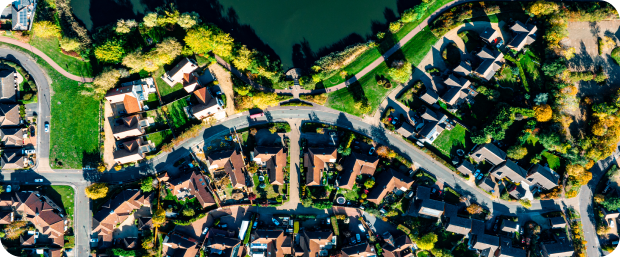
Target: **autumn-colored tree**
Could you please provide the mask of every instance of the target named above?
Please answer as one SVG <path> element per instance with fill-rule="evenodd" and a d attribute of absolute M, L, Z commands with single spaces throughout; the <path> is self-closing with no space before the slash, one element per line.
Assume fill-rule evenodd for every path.
<path fill-rule="evenodd" d="M 605 133 L 607 129 L 605 125 L 605 122 L 601 120 L 597 121 L 592 127 L 592 134 L 593 134 L 597 136 L 603 136 Z"/>
<path fill-rule="evenodd" d="M 119 19 L 117 22 L 116 26 L 115 31 L 120 34 L 125 34 L 131 32 L 132 29 L 138 26 L 137 22 L 135 20 L 131 19 L 123 20 L 125 19 Z"/>
<path fill-rule="evenodd" d="M 146 237 L 142 239 L 142 245 L 143 249 L 147 249 L 146 250 L 150 249 L 154 247 L 154 236 L 152 235 L 147 237 Z"/>
<path fill-rule="evenodd" d="M 535 116 L 537 121 L 540 122 L 546 122 L 552 119 L 553 112 L 550 106 L 551 105 L 546 104 L 542 104 L 544 105 L 538 105 L 533 108 L 535 112 Z"/>
<path fill-rule="evenodd" d="M 146 14 L 143 19 L 143 23 L 146 27 L 151 28 L 157 26 L 157 20 L 158 16 L 157 14 L 153 12 L 150 12 Z"/>
<path fill-rule="evenodd" d="M 473 214 L 478 214 L 482 213 L 483 210 L 481 206 L 477 204 L 474 203 L 467 207 L 467 209 L 468 213 Z"/>
<path fill-rule="evenodd" d="M 4 230 L 5 236 L 5 238 L 13 240 L 18 239 L 26 230 L 26 226 L 28 222 L 24 220 L 16 220 L 6 226 Z"/>
<path fill-rule="evenodd" d="M 379 156 L 384 158 L 388 158 L 388 157 L 390 150 L 387 146 L 380 146 L 376 148 L 376 152 Z"/>
<path fill-rule="evenodd" d="M 577 177 L 585 173 L 585 171 L 584 167 L 578 164 L 570 164 L 566 166 L 566 171 L 568 175 L 572 176 Z"/>
<path fill-rule="evenodd" d="M 155 210 L 155 211 L 152 218 L 153 226 L 158 227 L 162 225 L 166 220 L 165 211 L 163 208 L 159 207 Z"/>
<path fill-rule="evenodd" d="M 184 13 L 179 16 L 177 23 L 180 26 L 185 29 L 189 29 L 201 22 L 201 19 L 199 18 L 199 14 L 195 12 L 190 12 L 192 13 Z"/>
<path fill-rule="evenodd" d="M 180 55 L 182 50 L 182 46 L 176 39 L 172 37 L 167 37 L 162 42 L 157 44 L 151 54 L 152 54 L 157 61 L 157 65 L 170 64 L 174 60 Z"/>
<path fill-rule="evenodd" d="M 602 194 L 596 194 L 594 197 L 595 202 L 598 203 L 603 203 L 601 202 L 605 201 L 605 196 Z"/>
<path fill-rule="evenodd" d="M 527 11 L 535 16 L 542 16 L 551 14 L 555 12 L 559 9 L 559 5 L 557 3 L 553 2 L 548 2 L 543 0 L 539 0 L 531 4 L 530 5 L 527 9 Z"/>
<path fill-rule="evenodd" d="M 107 194 L 109 189 L 106 183 L 95 183 L 85 188 L 85 193 L 87 197 L 94 200 L 106 197 Z"/>
<path fill-rule="evenodd" d="M 524 158 L 528 153 L 527 148 L 523 146 L 515 145 L 513 145 L 508 149 L 507 154 L 508 157 L 511 158 L 519 160 Z"/>
<path fill-rule="evenodd" d="M 229 34 L 225 33 L 216 27 L 205 25 L 190 29 L 184 39 L 185 42 L 195 54 L 205 54 L 212 51 L 216 54 L 222 57 L 227 57 L 232 55 L 233 43 L 234 39 Z"/>
<path fill-rule="evenodd" d="M 32 30 L 34 35 L 41 38 L 51 38 L 56 37 L 56 38 L 60 37 L 60 28 L 55 24 L 49 21 L 40 21 L 38 22 L 34 22 Z"/>
<path fill-rule="evenodd" d="M 100 74 L 94 79 L 92 87 L 94 90 L 95 94 L 100 95 L 106 95 L 107 91 L 114 87 L 118 82 L 122 75 L 121 71 L 117 69 L 114 69 L 108 66 L 106 66 L 103 70 L 101 74 Z"/>
<path fill-rule="evenodd" d="M 256 50 L 252 49 L 252 50 L 248 49 L 245 45 L 243 45 L 236 51 L 236 55 L 232 61 L 233 65 L 238 69 L 242 71 L 247 70 L 255 61 L 255 57 L 257 53 Z"/>
<path fill-rule="evenodd" d="M 96 59 L 104 63 L 116 63 L 120 62 L 125 54 L 125 50 L 123 47 L 124 41 L 111 39 L 100 45 L 94 48 L 94 52 Z"/>
<path fill-rule="evenodd" d="M 74 51 L 78 51 L 81 47 L 82 46 L 81 42 L 77 39 L 65 37 L 62 37 L 59 42 L 61 48 L 66 51 L 69 52 Z"/>
<path fill-rule="evenodd" d="M 434 233 L 431 232 L 419 238 L 415 242 L 420 249 L 425 250 L 429 250 L 434 249 L 435 245 L 435 244 L 438 240 L 438 236 Z"/>

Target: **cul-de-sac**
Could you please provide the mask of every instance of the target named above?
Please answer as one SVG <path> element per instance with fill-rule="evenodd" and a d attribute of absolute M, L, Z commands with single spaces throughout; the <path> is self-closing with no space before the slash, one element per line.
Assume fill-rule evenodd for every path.
<path fill-rule="evenodd" d="M 337 1 L 227 0 L 0 0 L 0 257 L 96 257 L 100 256 L 205 257 L 594 257 L 619 255 L 620 229 L 620 15 L 612 2 L 583 0 L 489 1 L 455 0 L 341 0 Z"/>

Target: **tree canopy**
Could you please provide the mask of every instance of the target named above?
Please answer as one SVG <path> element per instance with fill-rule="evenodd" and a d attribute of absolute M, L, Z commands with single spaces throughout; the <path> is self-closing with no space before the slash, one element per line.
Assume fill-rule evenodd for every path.
<path fill-rule="evenodd" d="M 232 55 L 234 40 L 229 34 L 225 33 L 215 26 L 203 25 L 190 29 L 184 39 L 185 43 L 189 46 L 192 51 L 197 54 L 204 54 L 212 52 L 222 57 L 228 57 Z"/>
<path fill-rule="evenodd" d="M 107 194 L 109 189 L 106 183 L 95 183 L 85 188 L 85 193 L 87 197 L 94 200 L 106 197 Z"/>
<path fill-rule="evenodd" d="M 111 39 L 102 44 L 98 46 L 94 49 L 94 53 L 97 59 L 98 60 L 105 63 L 116 63 L 120 62 L 125 54 L 125 50 L 123 46 L 124 42 L 121 40 L 115 39 Z"/>
<path fill-rule="evenodd" d="M 438 236 L 434 233 L 431 232 L 423 236 L 416 241 L 416 243 L 420 249 L 425 250 L 429 250 L 434 249 L 435 245 L 435 244 L 438 240 Z"/>

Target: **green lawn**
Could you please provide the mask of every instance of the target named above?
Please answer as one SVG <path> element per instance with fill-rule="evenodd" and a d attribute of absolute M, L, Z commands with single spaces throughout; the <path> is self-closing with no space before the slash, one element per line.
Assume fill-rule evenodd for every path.
<path fill-rule="evenodd" d="M 264 176 L 265 179 L 263 183 L 265 184 L 265 188 L 260 188 L 260 186 L 258 186 L 262 183 L 260 182 L 257 175 L 254 175 L 253 178 L 254 183 L 253 192 L 257 193 L 257 198 L 260 199 L 273 199 L 275 200 L 277 196 L 282 194 L 282 190 L 284 186 L 274 186 L 269 183 L 269 180 L 267 176 Z"/>
<path fill-rule="evenodd" d="M 434 0 L 427 10 L 421 17 L 418 21 L 413 22 L 405 24 L 398 32 L 394 34 L 395 38 L 399 40 L 406 36 L 409 32 L 416 28 L 421 22 L 433 13 L 433 12 L 447 4 L 453 1 L 454 0 Z"/>
<path fill-rule="evenodd" d="M 433 143 L 434 146 L 447 156 L 449 157 L 454 154 L 457 149 L 463 149 L 464 151 L 468 149 L 472 146 L 472 141 L 471 143 L 469 133 L 463 126 L 457 125 L 451 130 L 445 130 L 437 137 Z"/>
<path fill-rule="evenodd" d="M 100 161 L 100 157 L 98 141 L 98 124 L 99 102 L 91 97 L 86 96 L 81 94 L 82 91 L 89 91 L 81 83 L 68 79 L 56 71 L 46 62 L 37 57 L 37 62 L 47 73 L 51 80 L 52 91 L 57 92 L 52 96 L 51 101 L 50 146 L 50 165 L 54 168 L 69 168 L 80 169 L 85 165 L 89 165 L 93 166 Z M 18 50 L 28 55 L 34 55 L 27 50 L 20 47 L 2 43 L 6 47 Z"/>
<path fill-rule="evenodd" d="M 344 112 L 359 116 L 363 114 L 355 105 L 357 101 L 361 101 L 363 99 L 367 99 L 368 104 L 371 106 L 370 116 L 375 111 L 389 90 L 382 86 L 377 86 L 377 76 L 385 76 L 387 69 L 386 63 L 383 63 L 372 71 L 361 78 L 356 82 L 343 89 L 330 93 L 325 106 Z"/>
<path fill-rule="evenodd" d="M 173 128 L 178 129 L 183 127 L 190 122 L 190 119 L 187 114 L 184 110 L 185 109 L 183 108 L 188 106 L 189 97 L 186 97 L 166 106 L 168 107 L 169 118 Z"/>
<path fill-rule="evenodd" d="M 338 189 L 338 194 L 342 194 L 347 200 L 352 201 L 358 201 L 360 196 L 360 189 L 356 186 L 354 186 L 353 190 L 349 190 L 345 189 L 342 188 Z"/>
<path fill-rule="evenodd" d="M 369 65 L 381 56 L 380 52 L 377 48 L 373 48 L 368 50 L 361 55 L 351 63 L 344 68 L 343 70 L 347 71 L 347 79 L 353 76 Z M 324 87 L 327 88 L 337 85 L 345 81 L 345 79 L 341 77 L 337 72 L 336 74 L 325 80 L 323 82 Z"/>
<path fill-rule="evenodd" d="M 163 102 L 165 104 L 188 95 L 187 91 L 184 90 L 182 84 L 178 82 L 173 88 L 163 80 L 162 81 L 161 77 L 165 72 L 164 67 L 162 67 L 152 74 L 155 79 L 157 86 Z M 150 97 L 148 102 L 152 101 Z"/>
<path fill-rule="evenodd" d="M 56 204 L 60 207 L 64 209 L 67 214 L 69 218 L 73 220 L 74 210 L 74 191 L 72 187 L 66 186 L 55 185 L 53 186 L 44 187 L 43 194 L 47 196 Z"/>
<path fill-rule="evenodd" d="M 74 75 L 88 77 L 92 77 L 92 69 L 91 65 L 89 61 L 81 61 L 81 59 L 63 54 L 59 46 L 59 40 L 53 37 L 51 38 L 41 38 L 33 36 L 29 43 L 35 47 L 43 52 L 57 63 L 61 67 L 70 73 Z"/>
<path fill-rule="evenodd" d="M 153 133 L 147 135 L 147 140 L 149 140 L 153 143 L 154 143 L 157 149 L 156 151 L 160 150 L 162 145 L 165 143 L 169 142 L 172 138 L 172 132 L 169 130 L 165 130 Z"/>
<path fill-rule="evenodd" d="M 559 157 L 553 154 L 546 151 L 542 154 L 550 168 L 553 170 L 557 171 L 560 167 L 561 169 L 561 161 Z"/>
<path fill-rule="evenodd" d="M 401 48 L 402 53 L 408 61 L 410 61 L 416 67 L 424 58 L 427 54 L 431 48 L 439 39 L 435 36 L 433 34 L 427 26 L 423 30 L 418 33 L 409 41 Z M 389 59 L 394 59 L 398 58 L 398 51 Z"/>

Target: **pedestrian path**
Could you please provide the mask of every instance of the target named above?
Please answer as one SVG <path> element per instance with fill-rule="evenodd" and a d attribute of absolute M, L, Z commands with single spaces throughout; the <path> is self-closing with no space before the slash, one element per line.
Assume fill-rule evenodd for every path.
<path fill-rule="evenodd" d="M 93 82 L 93 78 L 82 77 L 74 75 L 68 72 L 61 67 L 48 56 L 44 53 L 35 47 L 31 45 L 8 37 L 0 36 L 0 42 L 2 42 L 21 47 L 30 51 L 36 55 L 42 58 L 53 67 L 53 68 L 64 76 L 72 80 L 80 82 Z"/>

